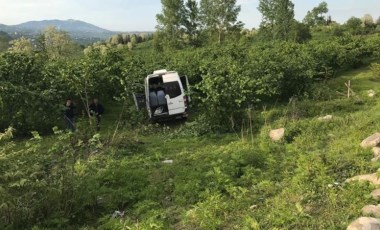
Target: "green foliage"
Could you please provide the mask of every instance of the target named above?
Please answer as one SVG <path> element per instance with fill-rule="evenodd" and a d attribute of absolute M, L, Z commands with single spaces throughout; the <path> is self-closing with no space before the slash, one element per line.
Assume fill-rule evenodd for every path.
<path fill-rule="evenodd" d="M 226 37 L 232 34 L 239 34 L 242 28 L 243 24 L 237 21 L 237 18 L 241 7 L 236 5 L 236 0 L 220 1 L 222 0 L 202 0 L 199 4 L 193 0 L 184 1 L 162 0 L 162 13 L 157 15 L 157 20 L 158 24 L 154 39 L 156 49 L 161 50 L 165 48 L 170 50 L 174 48 L 183 48 L 185 44 L 189 44 L 192 46 L 199 46 L 200 44 L 209 42 L 212 43 L 216 42 L 220 43 L 226 40 Z"/>
<path fill-rule="evenodd" d="M 196 52 L 192 52 L 187 56 L 175 57 L 176 62 L 172 64 L 173 68 L 185 73 L 190 77 L 191 82 L 199 82 L 194 93 L 193 98 L 201 104 L 206 105 L 202 111 L 206 112 L 206 119 L 212 124 L 226 126 L 231 128 L 231 119 L 236 120 L 235 123 L 240 124 L 241 115 L 241 111 L 251 105 L 256 105 L 261 101 L 267 101 L 273 98 L 279 97 L 284 98 L 303 93 L 309 86 L 314 75 L 314 71 L 315 67 L 313 58 L 309 55 L 305 46 L 292 43 L 283 42 L 270 45 L 255 46 L 250 48 L 244 45 L 232 45 L 221 48 L 217 47 L 200 50 Z M 179 60 L 184 57 L 185 63 Z M 218 114 L 213 111 L 223 111 Z M 202 56 L 202 62 L 198 61 Z"/>
<path fill-rule="evenodd" d="M 375 25 L 373 17 L 369 14 L 365 14 L 362 19 L 362 24 L 365 28 L 369 28 L 370 30 L 370 28 L 374 29 L 374 23 Z"/>
<path fill-rule="evenodd" d="M 21 53 L 29 54 L 29 55 L 33 53 L 33 46 L 30 40 L 25 38 L 26 37 L 22 37 L 19 39 L 11 41 L 11 46 L 9 49 L 10 52 Z"/>
<path fill-rule="evenodd" d="M 197 45 L 199 42 L 199 37 L 200 33 L 199 29 L 200 25 L 200 15 L 198 3 L 194 0 L 187 0 L 185 4 L 184 15 L 184 20 L 183 25 L 185 28 L 185 33 L 188 37 L 188 43 L 192 45 Z"/>
<path fill-rule="evenodd" d="M 315 60 L 316 64 L 317 72 L 317 76 L 321 78 L 328 78 L 334 76 L 335 72 L 342 69 L 355 68 L 359 66 L 363 63 L 363 59 L 369 56 L 371 51 L 370 45 L 368 45 L 360 38 L 349 36 L 345 36 L 340 38 L 334 38 L 324 41 L 313 41 L 308 45 L 309 49 Z"/>
<path fill-rule="evenodd" d="M 211 130 L 229 130 L 232 126 L 239 127 L 245 116 L 243 111 L 249 106 L 259 106 L 263 103 L 276 99 L 284 101 L 295 95 L 303 95 L 315 80 L 325 79 L 333 77 L 337 71 L 359 67 L 366 59 L 379 54 L 378 36 L 371 36 L 367 38 L 345 36 L 340 38 L 330 38 L 323 40 L 313 40 L 307 43 L 299 44 L 291 42 L 251 43 L 247 41 L 236 44 L 225 43 L 223 47 L 215 45 L 196 49 L 189 49 L 156 53 L 151 50 L 138 50 L 132 51 L 106 46 L 94 46 L 86 50 L 85 54 L 82 58 L 72 59 L 48 60 L 46 56 L 37 54 L 4 54 L 0 63 L 1 75 L 5 86 L 11 84 L 1 95 L 0 104 L 6 113 L 1 114 L 3 129 L 11 125 L 22 133 L 27 133 L 31 129 L 43 132 L 61 123 L 60 106 L 65 98 L 70 97 L 80 99 L 81 109 L 85 111 L 89 99 L 95 95 L 106 100 L 116 99 L 132 105 L 132 92 L 143 92 L 143 78 L 154 70 L 163 68 L 175 70 L 189 77 L 191 85 L 195 86 L 192 93 L 193 104 L 206 114 L 196 123 L 211 125 Z M 32 91 L 47 90 L 42 103 L 30 96 L 33 109 L 23 107 L 21 102 L 26 94 L 33 95 Z M 128 109 L 130 125 L 144 122 L 141 116 Z M 299 42 L 308 38 L 307 27 L 298 23 L 300 33 L 292 36 L 299 37 Z M 21 79 L 26 78 L 40 79 L 30 84 Z M 20 67 L 16 68 L 15 62 L 20 63 Z M 215 110 L 224 112 L 215 114 Z M 20 91 L 14 87 L 20 87 Z M 204 133 L 201 128 L 200 133 Z"/>
<path fill-rule="evenodd" d="M 177 1 L 179 0 L 161 0 L 162 6 L 162 13 L 157 15 L 156 17 L 159 24 L 157 28 L 161 32 L 163 41 L 166 46 L 174 47 L 178 47 L 182 38 L 182 33 L 181 26 L 183 25 L 185 13 L 184 15 L 184 9 L 185 9 L 183 0 Z"/>
<path fill-rule="evenodd" d="M 303 43 L 310 40 L 312 37 L 310 29 L 311 28 L 302 23 L 295 21 L 293 25 L 294 29 L 293 28 L 294 37 L 292 40 L 299 43 Z"/>
<path fill-rule="evenodd" d="M 234 0 L 201 0 L 200 5 L 201 19 L 202 23 L 205 27 L 206 33 L 210 33 L 211 36 L 217 38 L 218 43 L 220 43 L 224 40 L 224 36 L 228 33 L 236 30 L 240 31 L 243 25 L 242 23 L 237 21 L 238 14 L 240 13 L 241 7 L 236 5 L 238 1 Z"/>
<path fill-rule="evenodd" d="M 207 104 L 207 114 L 213 118 L 208 119 L 218 124 L 226 123 L 225 122 L 228 116 L 234 116 L 237 111 L 245 105 L 252 96 L 254 92 L 253 84 L 248 74 L 244 72 L 244 67 L 237 63 L 247 59 L 247 56 L 238 51 L 237 47 L 232 46 L 223 50 L 218 49 L 216 50 L 210 50 L 210 59 L 204 62 L 205 67 L 205 71 L 202 75 L 202 80 L 198 88 L 202 93 L 201 100 L 203 104 Z M 218 52 L 229 53 L 229 55 L 219 55 L 221 54 Z M 215 111 L 220 111 L 220 113 L 215 113 Z"/>
<path fill-rule="evenodd" d="M 366 40 L 366 46 L 368 46 L 368 50 L 372 53 L 370 54 L 377 58 L 380 57 L 380 36 L 378 35 L 376 36 L 372 36 Z"/>
<path fill-rule="evenodd" d="M 113 46 L 128 45 L 129 43 L 135 45 L 138 43 L 142 43 L 147 41 L 151 39 L 151 35 L 142 33 L 143 34 L 117 34 L 108 39 L 106 42 L 98 42 L 89 47 L 91 47 L 91 48 L 95 47 L 104 46 Z"/>
<path fill-rule="evenodd" d="M 321 2 L 318 6 L 314 8 L 310 11 L 308 11 L 303 21 L 306 25 L 311 26 L 322 25 L 326 25 L 327 23 L 327 17 L 325 16 L 328 12 L 328 4 L 325 2 Z"/>
<path fill-rule="evenodd" d="M 80 47 L 73 42 L 69 34 L 65 31 L 61 31 L 54 27 L 47 27 L 41 35 L 40 39 L 41 43 L 41 49 L 47 54 L 49 58 L 53 59 L 70 58 L 77 56 L 80 51 Z"/>
<path fill-rule="evenodd" d="M 357 35 L 361 34 L 363 30 L 362 27 L 362 22 L 360 18 L 352 17 L 345 23 L 345 25 L 346 29 L 353 35 Z"/>
<path fill-rule="evenodd" d="M 0 58 L 0 84 L 2 89 L 0 93 L 1 106 L 3 111 L 0 115 L 1 124 L 3 129 L 10 125 L 14 127 L 19 134 L 25 134 L 32 130 L 37 130 L 46 131 L 58 123 L 57 121 L 60 117 L 60 102 L 63 96 L 63 85 L 55 84 L 59 82 L 57 76 L 52 76 L 45 72 L 45 64 L 43 56 L 36 55 L 32 56 L 16 53 L 4 53 Z M 54 84 L 45 84 L 49 82 Z"/>
<path fill-rule="evenodd" d="M 372 72 L 361 69 L 347 76 L 336 78 L 338 72 L 359 67 L 380 54 L 379 37 L 374 35 L 360 37 L 344 34 L 343 30 L 333 36 L 335 27 L 313 27 L 313 33 L 321 35 L 321 39 L 311 39 L 309 27 L 293 20 L 291 1 L 279 1 L 276 9 L 272 9 L 271 1 L 262 1 L 260 6 L 265 13 L 264 24 L 269 28 L 279 26 L 270 36 L 282 41 L 259 41 L 254 31 L 246 31 L 240 36 L 236 16 L 239 10 L 235 1 L 225 2 L 212 1 L 209 30 L 200 31 L 202 6 L 190 0 L 178 8 L 184 12 L 184 19 L 178 25 L 176 39 L 184 49 L 180 50 L 167 49 L 165 42 L 157 41 L 169 27 L 164 26 L 155 35 L 155 41 L 142 43 L 143 35 L 118 35 L 111 44 L 99 43 L 86 49 L 84 55 L 75 55 L 67 34 L 52 30 L 49 38 L 42 36 L 38 52 L 17 52 L 13 50 L 0 54 L 0 130 L 8 129 L 0 135 L 0 228 L 5 229 L 169 229 L 340 229 L 359 214 L 361 207 L 370 200 L 360 192 L 369 193 L 371 189 L 368 185 L 343 183 L 346 179 L 359 173 L 373 172 L 379 163 L 368 164 L 369 152 L 358 148 L 358 142 L 379 128 L 377 99 L 366 97 L 368 88 L 379 91 L 378 77 L 380 72 L 378 63 L 371 66 Z M 155 69 L 172 69 L 190 78 L 192 103 L 190 120 L 184 124 L 146 124 L 146 111 L 135 111 L 131 95 L 144 90 L 143 79 Z M 110 103 L 111 118 L 104 120 L 109 127 L 97 135 L 87 120 L 79 119 L 77 133 L 67 133 L 54 128 L 54 135 L 46 138 L 42 135 L 61 122 L 63 100 L 70 96 L 81 100 L 82 110 L 87 108 L 89 98 L 96 96 Z M 268 130 L 280 127 L 286 127 L 286 134 L 283 141 L 274 144 L 268 137 Z M 356 100 L 349 100 L 337 95 L 337 91 L 346 90 L 344 83 L 351 79 Z M 207 43 L 204 39 L 208 32 L 211 39 L 224 40 L 222 45 L 218 44 L 187 48 L 183 42 L 196 46 Z M 334 114 L 333 121 L 323 122 L 315 118 L 328 114 Z M 21 134 L 32 139 L 12 142 L 12 137 Z M 117 119 L 118 130 L 111 132 L 111 124 Z M 165 21 L 174 12 L 163 11 Z M 221 19 L 231 19 L 229 26 L 221 23 Z M 225 15 L 219 14 L 226 6 L 229 10 Z M 115 210 L 125 214 L 111 217 Z M 275 20 L 285 21 L 276 25 Z M 234 132 L 229 134 L 219 134 L 227 131 Z M 283 31 L 288 24 L 291 29 Z M 157 53 L 153 46 L 162 51 Z M 48 41 L 54 41 L 49 48 Z"/>
<path fill-rule="evenodd" d="M 312 55 L 306 51 L 305 46 L 294 43 L 280 42 L 268 46 L 258 47 L 255 48 L 250 52 L 253 68 L 252 76 L 256 76 L 259 86 L 257 89 L 257 93 L 262 99 L 279 96 L 283 98 L 289 98 L 294 95 L 301 94 L 308 88 L 314 75 L 315 63 Z"/>
<path fill-rule="evenodd" d="M 294 4 L 289 0 L 260 0 L 258 9 L 261 13 L 263 15 L 263 19 L 260 26 L 260 29 L 266 39 L 275 40 L 291 40 L 291 30 L 288 29 L 293 27 L 294 19 Z"/>
<path fill-rule="evenodd" d="M 12 142 L 12 128 L 0 134 L 0 184 L 0 228 L 5 229 L 21 229 L 25 228 L 42 229 L 214 229 L 340 229 L 360 215 L 361 208 L 372 201 L 368 195 L 374 188 L 368 184 L 344 183 L 346 179 L 359 174 L 375 172 L 379 163 L 370 163 L 370 151 L 361 149 L 358 144 L 364 138 L 378 129 L 380 123 L 376 98 L 364 100 L 362 104 L 357 104 L 353 101 L 339 98 L 335 95 L 326 100 L 301 100 L 287 106 L 278 105 L 269 107 L 265 112 L 250 113 L 254 123 L 259 123 L 252 136 L 252 140 L 231 134 L 208 134 L 196 137 L 193 133 L 179 133 L 176 126 L 164 127 L 157 125 L 140 126 L 118 133 L 113 142 L 98 134 L 94 135 L 91 130 L 74 133 L 66 133 L 55 128 L 53 136 L 45 137 L 36 132 L 32 132 L 32 139 Z M 304 45 L 283 42 L 261 47 L 265 64 L 271 49 L 286 48 L 272 60 L 277 61 L 295 50 L 291 59 L 299 58 L 313 62 L 310 56 L 301 55 L 308 48 Z M 365 92 L 369 86 L 380 90 L 380 85 L 372 81 L 373 73 L 366 70 L 351 73 L 353 89 L 358 94 Z M 276 143 L 271 141 L 268 136 L 269 129 L 285 124 L 286 132 L 285 141 Z M 307 65 L 299 69 L 288 60 L 286 65 L 282 64 L 282 71 L 300 77 Z M 346 79 L 345 75 L 324 83 L 324 87 L 333 87 L 335 93 Z M 238 46 L 224 51 L 239 60 L 245 55 L 236 56 L 240 53 Z M 319 121 L 316 117 L 331 113 L 335 117 L 330 121 Z M 251 49 L 246 56 L 258 59 L 258 50 Z M 184 125 L 184 130 L 201 125 L 194 121 Z M 234 61 L 225 58 L 226 64 Z M 163 160 L 173 160 L 167 165 Z M 260 122 L 265 117 L 265 124 Z"/>

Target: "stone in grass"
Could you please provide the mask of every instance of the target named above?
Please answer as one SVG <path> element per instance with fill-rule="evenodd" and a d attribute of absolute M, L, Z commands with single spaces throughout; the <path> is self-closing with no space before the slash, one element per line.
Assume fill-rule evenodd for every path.
<path fill-rule="evenodd" d="M 162 163 L 167 164 L 172 164 L 175 162 L 172 160 L 165 160 L 163 161 L 162 162 Z"/>
<path fill-rule="evenodd" d="M 363 215 L 378 217 L 380 217 L 380 205 L 365 205 L 367 206 L 363 207 L 362 211 Z"/>
<path fill-rule="evenodd" d="M 380 219 L 369 217 L 360 217 L 349 225 L 347 228 L 347 230 L 379 230 L 380 228 Z"/>
<path fill-rule="evenodd" d="M 372 157 L 371 162 L 375 162 L 379 161 L 380 157 L 380 156 L 378 156 L 373 158 Z"/>
<path fill-rule="evenodd" d="M 361 147 L 364 148 L 372 148 L 377 146 L 380 142 L 380 133 L 376 133 L 372 135 L 361 142 Z"/>
<path fill-rule="evenodd" d="M 374 158 L 371 159 L 372 162 L 376 162 L 380 160 L 380 148 L 378 147 L 373 147 L 372 150 Z"/>
<path fill-rule="evenodd" d="M 368 93 L 368 97 L 373 97 L 377 94 L 376 93 L 374 90 L 370 90 L 366 93 Z"/>
<path fill-rule="evenodd" d="M 377 173 L 372 173 L 374 174 L 368 174 L 356 176 L 352 178 L 346 180 L 346 182 L 350 182 L 357 181 L 362 182 L 367 181 L 372 184 L 376 186 L 376 185 L 380 185 L 380 180 L 377 175 Z"/>
<path fill-rule="evenodd" d="M 376 200 L 380 200 L 380 189 L 378 189 L 374 190 L 371 194 L 372 198 Z"/>
<path fill-rule="evenodd" d="M 319 117 L 318 120 L 321 121 L 329 121 L 333 119 L 333 116 L 331 115 L 327 115 L 323 117 Z"/>
<path fill-rule="evenodd" d="M 283 128 L 279 128 L 281 129 L 271 130 L 269 135 L 272 140 L 275 141 L 279 141 L 283 138 L 285 134 L 285 129 Z"/>
<path fill-rule="evenodd" d="M 257 208 L 259 206 L 255 205 L 251 205 L 250 208 L 252 210 Z"/>
<path fill-rule="evenodd" d="M 380 147 L 373 147 L 372 150 L 374 157 L 379 157 L 380 155 Z"/>

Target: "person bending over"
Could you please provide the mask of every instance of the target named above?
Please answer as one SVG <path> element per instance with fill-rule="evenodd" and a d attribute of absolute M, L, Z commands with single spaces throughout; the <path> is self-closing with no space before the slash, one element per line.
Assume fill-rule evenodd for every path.
<path fill-rule="evenodd" d="M 89 107 L 89 111 L 91 115 L 96 117 L 96 126 L 98 132 L 100 129 L 100 125 L 101 117 L 104 113 L 104 108 L 99 102 L 97 98 L 94 98 L 92 103 L 91 103 Z"/>

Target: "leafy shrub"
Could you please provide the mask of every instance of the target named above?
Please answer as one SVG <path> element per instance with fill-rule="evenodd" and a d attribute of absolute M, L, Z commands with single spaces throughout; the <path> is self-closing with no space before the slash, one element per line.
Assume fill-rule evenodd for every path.
<path fill-rule="evenodd" d="M 286 42 L 279 42 L 251 48 L 250 52 L 249 63 L 250 63 L 248 73 L 252 80 L 256 91 L 256 96 L 261 100 L 272 99 L 277 97 L 287 99 L 295 95 L 301 94 L 310 87 L 311 80 L 314 75 L 314 61 L 312 56 L 307 51 L 304 46 L 299 44 Z"/>
<path fill-rule="evenodd" d="M 47 131 L 57 124 L 60 119 L 60 105 L 64 94 L 62 90 L 65 86 L 55 82 L 56 78 L 50 78 L 46 79 L 47 76 L 43 73 L 44 68 L 44 58 L 37 55 L 33 56 L 14 53 L 5 53 L 0 56 L 0 82 L 1 86 L 0 97 L 2 114 L 0 112 L 0 129 L 3 129 L 10 125 L 14 127 L 19 134 L 27 134 L 31 130 L 38 130 Z M 54 87 L 46 83 L 53 82 Z"/>
<path fill-rule="evenodd" d="M 202 80 L 197 88 L 202 92 L 199 96 L 202 104 L 206 105 L 204 110 L 211 125 L 215 126 L 228 124 L 231 119 L 235 120 L 240 123 L 244 109 L 261 101 L 268 101 L 276 97 L 284 98 L 303 93 L 310 86 L 312 78 L 314 74 L 314 65 L 312 57 L 307 52 L 303 45 L 284 42 L 252 47 L 248 55 L 243 54 L 244 46 L 229 46 L 217 51 L 212 50 L 209 52 L 212 59 L 205 58 L 205 70 L 202 75 Z M 223 51 L 223 55 L 217 53 Z"/>

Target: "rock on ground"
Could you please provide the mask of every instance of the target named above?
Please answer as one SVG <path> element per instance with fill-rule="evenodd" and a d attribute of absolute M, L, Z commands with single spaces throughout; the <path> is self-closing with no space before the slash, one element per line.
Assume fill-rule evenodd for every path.
<path fill-rule="evenodd" d="M 380 228 L 380 219 L 369 217 L 360 217 L 349 225 L 347 228 L 347 230 L 379 230 Z"/>
<path fill-rule="evenodd" d="M 380 205 L 365 205 L 367 206 L 363 207 L 362 211 L 363 215 L 370 215 L 376 217 L 380 217 Z"/>
<path fill-rule="evenodd" d="M 320 117 L 317 119 L 320 121 L 329 121 L 333 119 L 333 116 L 331 115 L 326 115 L 328 116 Z"/>
<path fill-rule="evenodd" d="M 376 94 L 377 93 L 373 90 L 370 90 L 367 92 L 369 97 L 374 97 Z"/>
<path fill-rule="evenodd" d="M 372 150 L 374 157 L 379 157 L 380 155 L 380 147 L 373 147 Z"/>
<path fill-rule="evenodd" d="M 275 141 L 279 141 L 283 138 L 285 134 L 285 129 L 283 128 L 279 128 L 281 129 L 271 130 L 269 135 L 272 140 Z"/>
<path fill-rule="evenodd" d="M 361 142 L 361 147 L 364 148 L 372 148 L 377 146 L 380 142 L 380 133 L 376 133 L 372 135 Z"/>
<path fill-rule="evenodd" d="M 380 180 L 377 175 L 377 173 L 372 173 L 374 174 L 368 174 L 356 176 L 352 178 L 346 180 L 346 182 L 359 181 L 367 181 L 372 184 L 375 185 L 380 185 Z"/>
<path fill-rule="evenodd" d="M 167 164 L 173 164 L 174 161 L 172 160 L 165 160 L 163 161 L 162 162 L 162 163 Z"/>
<path fill-rule="evenodd" d="M 376 200 L 379 200 L 380 198 L 380 189 L 378 189 L 374 190 L 371 194 L 372 198 Z"/>
<path fill-rule="evenodd" d="M 371 162 L 375 162 L 379 161 L 380 157 L 380 156 L 378 156 L 373 158 L 372 157 Z"/>

